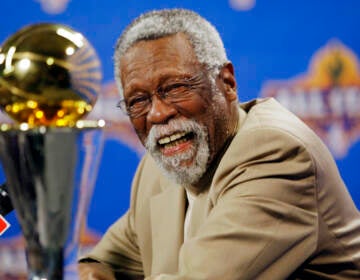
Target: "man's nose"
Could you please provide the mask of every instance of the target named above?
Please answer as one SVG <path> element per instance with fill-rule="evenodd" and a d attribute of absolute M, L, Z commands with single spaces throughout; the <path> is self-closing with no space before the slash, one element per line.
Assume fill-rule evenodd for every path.
<path fill-rule="evenodd" d="M 152 99 L 152 104 L 150 105 L 151 107 L 147 115 L 147 120 L 153 124 L 166 123 L 169 119 L 177 114 L 177 112 L 176 108 L 172 105 L 165 102 L 160 98 L 158 96 L 154 95 Z"/>

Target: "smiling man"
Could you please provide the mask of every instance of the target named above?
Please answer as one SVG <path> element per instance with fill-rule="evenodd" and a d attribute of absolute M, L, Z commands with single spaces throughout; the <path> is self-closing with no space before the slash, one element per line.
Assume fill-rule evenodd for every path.
<path fill-rule="evenodd" d="M 115 56 L 115 72 L 121 98 L 119 106 L 129 117 L 136 132 L 148 152 L 141 161 L 133 181 L 130 208 L 127 213 L 112 225 L 97 246 L 79 262 L 81 279 L 225 279 L 360 279 L 360 216 L 345 187 L 329 152 L 316 135 L 301 121 L 272 99 L 256 100 L 242 104 L 238 103 L 233 65 L 228 61 L 220 36 L 212 25 L 194 12 L 175 9 L 150 12 L 139 17 L 124 31 L 117 44 Z"/>

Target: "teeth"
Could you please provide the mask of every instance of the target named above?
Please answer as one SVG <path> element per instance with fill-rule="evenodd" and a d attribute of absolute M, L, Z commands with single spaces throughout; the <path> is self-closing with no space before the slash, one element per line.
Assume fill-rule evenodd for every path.
<path fill-rule="evenodd" d="M 166 148 L 175 147 L 177 145 L 178 145 L 187 141 L 187 139 L 185 138 L 181 138 L 183 139 L 179 139 L 175 141 L 168 143 L 164 145 L 162 146 Z"/>
<path fill-rule="evenodd" d="M 187 133 L 183 132 L 181 133 L 176 133 L 170 136 L 165 137 L 158 140 L 158 142 L 160 145 L 164 145 L 169 143 L 173 141 L 175 141 L 183 137 Z"/>
<path fill-rule="evenodd" d="M 170 142 L 170 140 L 171 142 L 170 137 L 165 137 L 160 139 L 159 138 L 158 143 L 161 145 L 163 145 Z"/>

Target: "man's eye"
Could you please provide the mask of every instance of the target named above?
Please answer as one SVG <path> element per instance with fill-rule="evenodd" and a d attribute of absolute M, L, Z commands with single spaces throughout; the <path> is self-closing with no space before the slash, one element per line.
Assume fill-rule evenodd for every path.
<path fill-rule="evenodd" d="M 128 106 L 131 108 L 141 106 L 147 103 L 148 99 L 146 96 L 141 96 L 134 98 L 130 100 L 129 101 Z"/>
<path fill-rule="evenodd" d="M 176 83 L 169 85 L 162 89 L 163 94 L 168 95 L 175 94 L 180 91 L 188 89 L 188 85 L 184 83 Z"/>

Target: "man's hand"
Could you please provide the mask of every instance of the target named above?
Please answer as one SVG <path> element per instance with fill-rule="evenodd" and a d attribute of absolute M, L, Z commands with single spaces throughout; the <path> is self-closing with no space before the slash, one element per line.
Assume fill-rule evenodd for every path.
<path fill-rule="evenodd" d="M 79 279 L 82 280 L 116 280 L 114 274 L 111 270 L 109 266 L 96 262 L 86 262 L 82 263 L 79 263 L 78 266 Z"/>

